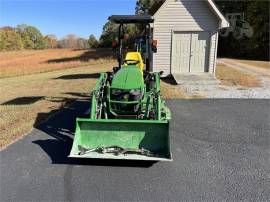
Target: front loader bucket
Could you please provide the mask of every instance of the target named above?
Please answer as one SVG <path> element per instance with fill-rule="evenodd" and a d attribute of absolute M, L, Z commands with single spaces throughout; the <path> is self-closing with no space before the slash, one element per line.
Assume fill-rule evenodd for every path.
<path fill-rule="evenodd" d="M 172 161 L 171 156 L 169 142 L 169 123 L 165 121 L 133 120 L 101 119 L 94 120 L 90 119 L 77 119 L 75 135 L 70 157 L 77 158 L 113 159 L 138 160 L 161 161 Z M 104 148 L 115 146 L 130 150 L 144 150 L 149 151 L 152 155 L 145 155 L 136 153 L 114 154 L 116 153 L 104 153 L 96 151 L 92 151 L 96 148 Z M 81 153 L 81 148 L 87 149 L 88 152 Z"/>

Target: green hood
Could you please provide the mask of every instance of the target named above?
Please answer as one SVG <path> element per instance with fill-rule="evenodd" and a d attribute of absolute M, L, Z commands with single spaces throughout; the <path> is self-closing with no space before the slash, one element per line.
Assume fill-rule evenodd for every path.
<path fill-rule="evenodd" d="M 139 89 L 144 87 L 144 82 L 142 73 L 140 69 L 135 65 L 130 65 L 126 67 L 122 67 L 114 76 L 112 83 L 111 88 L 116 89 L 121 89 L 128 90 L 135 89 Z"/>

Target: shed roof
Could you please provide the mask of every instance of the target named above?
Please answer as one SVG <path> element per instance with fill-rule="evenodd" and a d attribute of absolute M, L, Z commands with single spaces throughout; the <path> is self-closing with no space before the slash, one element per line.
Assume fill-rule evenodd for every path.
<path fill-rule="evenodd" d="M 205 0 L 209 7 L 217 17 L 220 21 L 219 26 L 220 29 L 225 28 L 230 26 L 229 22 L 227 20 L 220 11 L 212 0 Z M 169 2 L 171 0 L 166 0 L 163 4 L 157 11 L 154 15 L 154 18 L 158 17 L 159 13 L 162 9 L 166 7 L 166 6 Z M 178 0 L 180 1 L 182 0 Z"/>

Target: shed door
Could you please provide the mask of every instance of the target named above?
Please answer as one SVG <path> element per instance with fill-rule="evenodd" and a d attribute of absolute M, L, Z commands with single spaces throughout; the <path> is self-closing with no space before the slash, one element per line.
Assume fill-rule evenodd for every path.
<path fill-rule="evenodd" d="M 191 46 L 190 45 L 191 35 L 187 33 L 182 33 L 184 34 L 174 34 L 173 37 L 172 57 L 172 59 L 173 72 L 179 72 L 177 73 L 183 72 L 181 73 L 189 72 L 190 64 L 190 50 Z"/>
<path fill-rule="evenodd" d="M 172 51 L 172 73 L 182 74 L 185 73 L 202 73 L 208 71 L 208 67 L 210 40 L 210 34 L 207 32 L 192 32 L 186 33 L 188 32 L 180 33 L 182 32 L 177 32 L 173 34 Z"/>

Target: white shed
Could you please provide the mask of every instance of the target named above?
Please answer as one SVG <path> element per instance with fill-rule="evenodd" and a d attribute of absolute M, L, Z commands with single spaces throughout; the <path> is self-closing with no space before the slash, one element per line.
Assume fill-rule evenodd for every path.
<path fill-rule="evenodd" d="M 153 71 L 164 71 L 163 76 L 172 75 L 176 78 L 180 75 L 193 75 L 205 73 L 215 75 L 218 38 L 218 30 L 229 26 L 228 22 L 220 12 L 212 1 L 213 0 L 166 0 L 160 8 L 154 15 L 155 22 L 153 24 L 153 39 L 157 40 L 158 43 L 157 48 L 157 53 L 154 53 L 153 58 Z"/>

